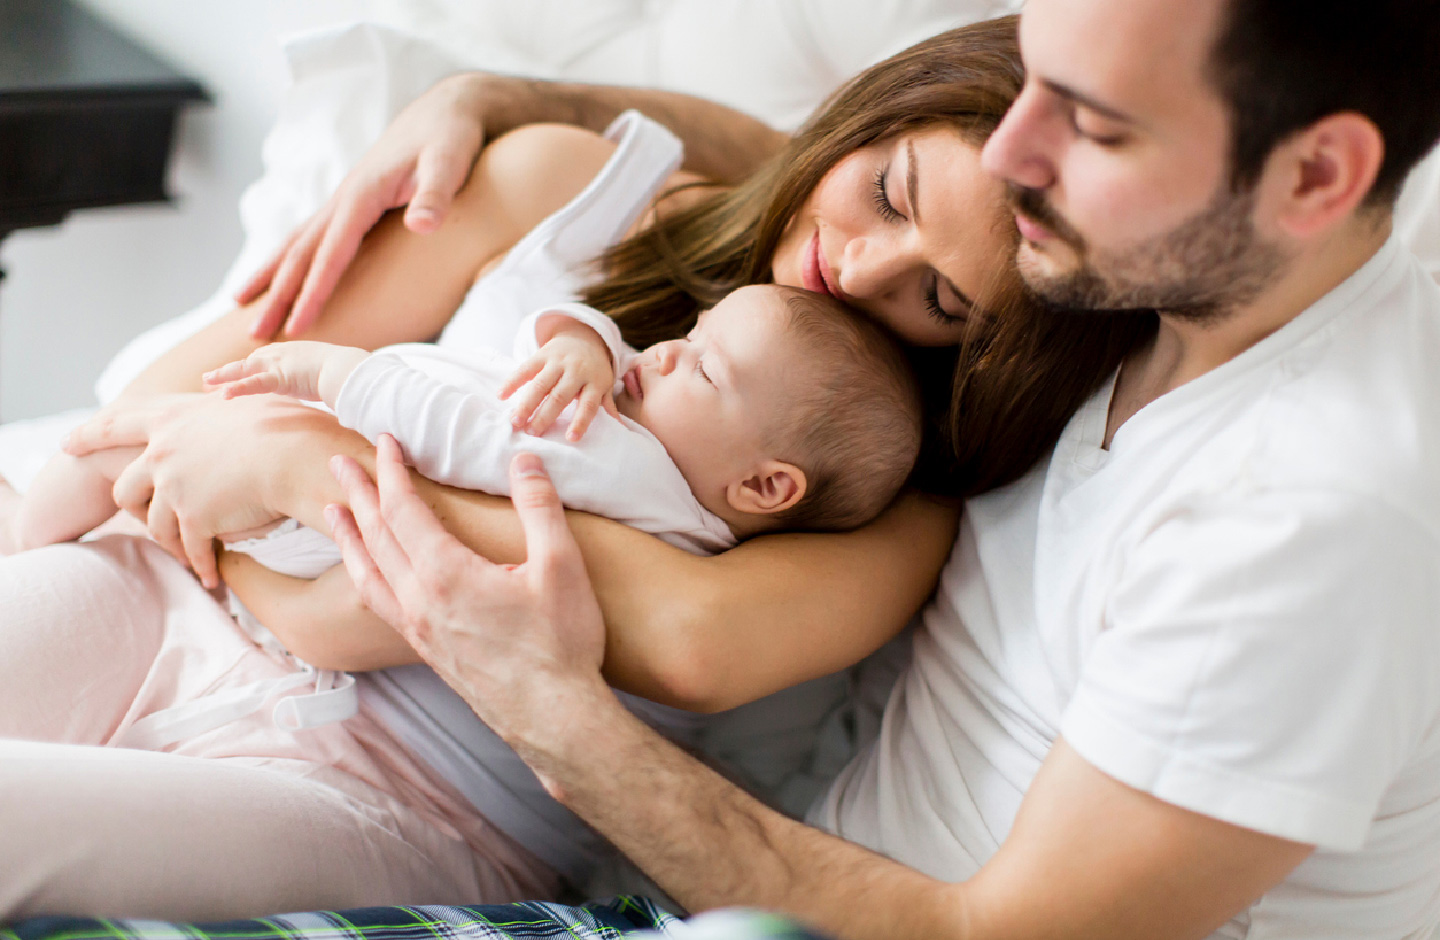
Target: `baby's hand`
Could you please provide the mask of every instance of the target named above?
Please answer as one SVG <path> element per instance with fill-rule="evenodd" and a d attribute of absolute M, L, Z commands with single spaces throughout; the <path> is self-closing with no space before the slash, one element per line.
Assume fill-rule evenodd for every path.
<path fill-rule="evenodd" d="M 208 387 L 221 389 L 224 398 L 229 399 L 245 395 L 276 393 L 303 400 L 322 401 L 333 407 L 340 388 L 354 367 L 369 354 L 366 350 L 314 341 L 297 341 L 272 344 L 259 348 L 244 359 L 230 363 L 203 375 L 203 381 Z"/>
<path fill-rule="evenodd" d="M 512 422 L 514 428 L 538 436 L 544 434 L 572 401 L 578 401 L 566 435 L 572 442 L 580 439 L 601 407 L 618 416 L 612 393 L 615 376 L 610 350 L 598 334 L 587 325 L 570 319 L 556 326 L 550 339 L 511 376 L 499 393 L 502 400 L 515 395 Z"/>

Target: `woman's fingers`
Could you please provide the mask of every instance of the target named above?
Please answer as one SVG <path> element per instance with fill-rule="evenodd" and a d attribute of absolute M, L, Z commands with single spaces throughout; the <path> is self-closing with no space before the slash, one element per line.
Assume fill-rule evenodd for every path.
<path fill-rule="evenodd" d="M 220 579 L 215 551 L 214 541 L 211 537 L 188 526 L 177 515 L 176 519 L 180 544 L 187 563 L 197 576 L 206 589 L 212 590 L 220 586 Z"/>
<path fill-rule="evenodd" d="M 154 493 L 154 482 L 145 456 L 143 454 L 128 465 L 117 478 L 112 488 L 112 497 L 119 508 L 142 520 L 147 518 L 150 504 Z"/>

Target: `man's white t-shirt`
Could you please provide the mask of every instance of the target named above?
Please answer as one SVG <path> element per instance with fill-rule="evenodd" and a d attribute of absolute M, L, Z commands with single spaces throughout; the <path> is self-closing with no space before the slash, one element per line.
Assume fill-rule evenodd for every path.
<path fill-rule="evenodd" d="M 897 685 L 876 744 L 849 767 L 813 816 L 822 825 L 947 881 L 972 876 L 1005 839 L 1026 789 L 1058 735 L 1105 773 L 1169 802 L 1246 827 L 1319 846 L 1308 861 L 1215 936 L 1277 938 L 1428 936 L 1440 919 L 1440 290 L 1394 238 L 1362 269 L 1294 321 L 1230 362 L 1142 408 L 1102 449 L 1111 388 L 1094 397 L 1070 422 L 1046 467 L 967 506 L 959 540 L 914 643 L 913 666 Z"/>

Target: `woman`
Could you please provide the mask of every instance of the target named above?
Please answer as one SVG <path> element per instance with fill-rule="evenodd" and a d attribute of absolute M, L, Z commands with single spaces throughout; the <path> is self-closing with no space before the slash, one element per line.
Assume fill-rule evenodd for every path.
<path fill-rule="evenodd" d="M 773 279 L 838 294 L 918 344 L 960 344 L 958 352 L 916 354 L 932 375 L 943 368 L 927 481 L 963 495 L 1014 479 L 1043 453 L 1074 409 L 1146 329 L 1144 321 L 1051 320 L 1027 304 L 1008 263 L 1015 243 L 999 187 L 978 171 L 978 149 L 1021 85 L 1012 19 L 942 35 L 872 69 L 836 96 L 784 152 L 747 183 L 727 192 L 680 191 L 657 207 L 659 221 L 610 253 L 586 298 L 617 317 L 633 343 L 682 333 L 702 303 L 743 283 Z M 226 728 L 178 746 L 182 758 L 39 746 L 7 746 L 0 789 L 43 794 L 103 844 L 89 847 L 76 832 L 38 834 L 32 805 L 15 799 L 0 823 L 30 878 L 0 877 L 0 912 L 89 907 L 102 912 L 190 917 L 447 896 L 502 898 L 545 890 L 547 871 L 525 848 L 479 824 L 447 782 L 414 758 L 381 719 L 364 712 L 341 729 L 319 729 L 258 747 Z M 586 516 L 574 524 L 608 621 L 607 676 L 618 687 L 701 711 L 729 707 L 852 663 L 895 634 L 923 600 L 948 552 L 956 513 L 911 495 L 871 526 L 850 535 L 761 538 L 714 560 L 679 555 L 639 533 Z M 322 507 L 338 498 L 324 459 L 338 452 L 366 459 L 369 447 L 322 415 L 272 402 L 142 401 L 147 395 L 196 388 L 199 372 L 244 353 L 250 312 L 242 310 L 173 351 L 138 381 L 102 436 L 150 447 L 116 488 L 122 506 L 148 506 L 150 527 L 162 544 L 202 565 L 213 534 L 249 528 L 284 514 L 323 528 Z M 37 637 L 37 628 L 76 628 L 76 609 L 141 611 L 136 642 L 153 645 L 155 664 L 184 653 L 175 638 L 201 619 L 214 624 L 226 614 L 173 563 L 141 541 L 33 552 L 0 566 L 0 597 L 40 578 L 48 591 L 32 591 L 1 656 L 31 676 L 69 671 L 3 708 L 9 735 L 100 744 L 140 713 L 273 670 L 234 643 L 206 670 L 148 669 L 112 678 L 126 693 L 111 713 L 80 728 L 55 720 L 70 692 L 119 659 L 99 645 L 54 664 L 54 637 Z M 603 142 L 552 129 L 488 149 L 447 227 L 419 242 L 392 223 L 376 233 L 311 337 L 371 346 L 434 335 L 477 274 L 588 180 L 609 156 Z M 365 615 L 344 573 L 299 585 L 227 559 L 226 582 L 266 624 L 296 623 L 281 633 L 293 650 L 322 666 L 374 669 L 418 660 L 396 634 L 353 627 Z M 521 551 L 509 509 L 481 496 L 424 487 L 445 521 L 481 552 L 507 561 Z M 117 810 L 129 838 L 115 836 Z"/>

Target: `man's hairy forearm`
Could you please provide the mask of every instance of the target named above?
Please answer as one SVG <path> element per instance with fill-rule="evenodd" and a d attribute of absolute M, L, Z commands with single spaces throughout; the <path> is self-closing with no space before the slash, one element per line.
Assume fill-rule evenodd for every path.
<path fill-rule="evenodd" d="M 565 83 L 479 73 L 470 73 L 450 79 L 450 91 L 460 97 L 462 107 L 482 116 L 487 135 L 492 138 L 523 124 L 546 122 L 573 124 L 600 132 L 622 111 L 633 107 L 672 130 L 685 144 L 685 168 L 717 182 L 734 183 L 746 177 L 783 146 L 788 136 L 753 117 L 719 103 L 679 93 L 651 89 Z"/>
<path fill-rule="evenodd" d="M 969 936 L 959 890 L 860 847 L 792 820 L 763 805 L 649 730 L 600 689 L 575 692 L 578 702 L 557 702 L 554 713 L 573 717 L 558 734 L 553 721 L 513 744 L 565 804 L 613 842 L 674 897 L 692 911 L 735 905 L 755 906 L 786 913 L 840 938 Z M 635 800 L 635 793 L 657 794 L 664 798 Z"/>

